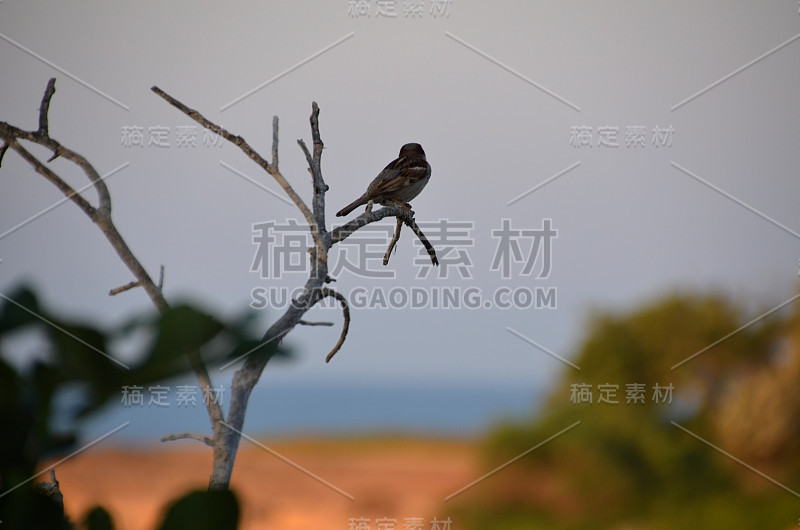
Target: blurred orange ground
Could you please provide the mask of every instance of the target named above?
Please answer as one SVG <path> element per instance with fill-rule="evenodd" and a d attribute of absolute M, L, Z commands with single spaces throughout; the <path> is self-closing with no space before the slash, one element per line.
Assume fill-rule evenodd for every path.
<path fill-rule="evenodd" d="M 444 498 L 480 476 L 477 447 L 473 442 L 418 439 L 371 438 L 346 440 L 318 439 L 261 441 L 266 446 L 353 497 L 353 501 L 265 450 L 243 439 L 231 483 L 242 506 L 240 529 L 312 530 L 348 530 L 351 518 L 368 518 L 371 528 L 380 528 L 377 519 L 396 519 L 395 530 L 402 530 L 407 519 L 422 518 L 426 529 L 434 517 L 440 520 L 449 518 Z M 170 443 L 162 448 L 142 450 L 97 447 L 60 464 L 56 470 L 68 515 L 74 523 L 80 523 L 88 509 L 99 504 L 112 513 L 117 530 L 151 530 L 159 523 L 165 504 L 190 489 L 205 489 L 211 466 L 211 450 L 195 441 L 185 440 Z M 459 526 L 454 518 L 452 528 Z"/>

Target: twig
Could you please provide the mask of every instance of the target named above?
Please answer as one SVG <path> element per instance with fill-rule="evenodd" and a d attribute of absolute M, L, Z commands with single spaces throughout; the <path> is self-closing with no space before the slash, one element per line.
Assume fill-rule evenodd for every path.
<path fill-rule="evenodd" d="M 97 209 L 92 205 L 81 195 L 55 173 L 23 147 L 12 136 L 7 145 L 16 152 L 27 162 L 31 165 L 36 172 L 43 176 L 58 188 L 62 193 L 76 204 L 89 218 L 94 220 L 97 216 Z M 0 134 L 4 134 L 5 125 L 12 133 L 15 128 L 0 121 Z M 25 137 L 21 135 L 17 137 Z"/>
<path fill-rule="evenodd" d="M 383 207 L 369 213 L 363 213 L 355 218 L 342 225 L 335 228 L 328 233 L 328 245 L 331 246 L 341 242 L 358 230 L 364 226 L 381 220 L 387 217 L 398 216 L 403 215 L 403 210 L 399 207 L 393 206 L 391 207 Z"/>
<path fill-rule="evenodd" d="M 316 231 L 315 242 L 315 249 L 316 255 L 312 254 L 312 261 L 318 258 L 327 259 L 327 255 L 324 240 L 325 237 L 324 198 L 322 200 L 322 208 L 318 199 L 318 195 L 324 197 L 324 192 L 329 189 L 324 183 L 320 186 L 318 183 L 317 170 L 314 168 L 319 166 L 315 161 L 315 156 L 310 153 L 305 143 L 301 138 L 296 141 L 304 154 L 309 165 L 308 170 L 312 177 L 312 184 L 314 191 L 314 201 L 312 205 L 314 209 L 314 217 L 317 221 L 313 230 Z M 321 172 L 318 179 L 321 180 Z"/>
<path fill-rule="evenodd" d="M 4 122 L 0 122 L 0 138 L 32 166 L 34 170 L 52 183 L 80 208 L 99 228 L 123 262 L 146 292 L 157 309 L 163 313 L 169 309 L 169 304 L 142 265 L 130 249 L 118 231 L 111 217 L 111 204 L 110 193 L 105 183 L 95 168 L 85 157 L 63 146 L 49 136 L 48 114 L 51 100 L 55 92 L 55 78 L 51 78 L 48 83 L 41 102 L 39 113 L 39 128 L 35 131 L 26 131 Z M 94 206 L 82 195 L 75 190 L 57 174 L 19 144 L 18 139 L 24 139 L 43 146 L 53 151 L 54 155 L 50 160 L 60 156 L 76 164 L 90 180 L 98 196 L 98 206 Z M 198 351 L 192 350 L 187 355 L 191 366 L 202 387 L 212 387 L 211 380 Z M 213 426 L 224 419 L 222 408 L 218 403 L 213 402 L 205 404 Z"/>
<path fill-rule="evenodd" d="M 278 150 L 279 142 L 279 119 L 277 115 L 275 115 L 272 122 L 273 126 L 272 151 L 272 165 L 276 171 L 279 171 L 279 154 Z"/>
<path fill-rule="evenodd" d="M 213 448 L 214 444 L 213 440 L 211 437 L 199 434 L 186 432 L 188 433 L 183 433 L 166 435 L 161 437 L 161 442 L 165 442 L 174 441 L 182 439 L 192 439 L 203 443 Z"/>
<path fill-rule="evenodd" d="M 312 133 L 312 138 L 314 149 L 314 156 L 313 154 L 314 165 L 312 172 L 314 176 L 315 204 L 315 211 L 320 221 L 325 221 L 324 199 L 324 195 L 329 189 L 323 178 L 321 170 L 321 156 L 324 149 L 324 145 L 319 130 L 319 123 L 318 119 L 320 110 L 318 104 L 314 101 L 312 104 L 312 113 L 309 119 Z M 326 225 L 324 223 L 321 225 L 324 230 Z"/>
<path fill-rule="evenodd" d="M 109 291 L 109 296 L 114 296 L 121 293 L 142 285 L 140 281 L 136 280 L 137 281 L 132 281 L 120 287 L 114 288 Z"/>
<path fill-rule="evenodd" d="M 438 266 L 439 262 L 436 254 L 435 249 L 415 222 L 413 212 L 402 208 L 398 206 L 391 206 L 389 207 L 384 207 L 370 213 L 364 213 L 349 222 L 334 229 L 328 235 L 329 245 L 331 246 L 344 240 L 357 230 L 366 225 L 380 220 L 386 217 L 393 216 L 402 219 L 403 223 L 410 227 L 420 240 L 426 249 L 433 265 Z"/>
<path fill-rule="evenodd" d="M 350 321 L 350 317 L 349 306 L 346 299 L 343 295 L 332 289 L 328 288 L 321 289 L 322 297 L 332 297 L 339 301 L 342 307 L 344 321 L 342 330 L 338 341 L 334 347 L 326 357 L 326 363 L 330 362 L 333 357 L 341 348 L 345 341 L 349 329 Z"/>
<path fill-rule="evenodd" d="M 42 481 L 35 484 L 34 488 L 43 494 L 47 496 L 57 504 L 62 512 L 63 514 L 63 495 L 60 490 L 59 483 L 56 478 L 55 471 L 54 469 L 50 469 L 50 474 L 51 482 Z"/>
<path fill-rule="evenodd" d="M 326 322 L 328 321 L 320 322 L 315 322 L 303 320 L 301 320 L 297 323 L 300 325 L 309 326 L 332 326 L 335 324 L 332 322 Z"/>
<path fill-rule="evenodd" d="M 49 137 L 49 128 L 48 117 L 50 102 L 55 92 L 55 78 L 51 78 L 48 82 L 40 105 L 39 118 L 39 126 L 36 134 L 45 137 Z"/>
<path fill-rule="evenodd" d="M 316 241 L 319 237 L 315 219 L 311 211 L 287 180 L 283 176 L 277 168 L 266 160 L 246 142 L 243 137 L 232 134 L 225 129 L 207 119 L 200 113 L 177 100 L 156 86 L 152 86 L 151 90 L 192 119 L 213 132 L 221 136 L 241 149 L 247 156 L 271 175 L 277 181 L 304 216 L 312 230 L 312 235 Z M 273 120 L 273 127 L 278 126 Z M 322 247 L 321 240 L 317 246 Z"/>
<path fill-rule="evenodd" d="M 313 160 L 313 156 L 307 147 L 303 139 L 297 139 L 297 143 L 303 152 L 304 155 L 309 166 L 308 170 L 312 175 L 313 180 L 313 167 L 314 163 Z"/>
<path fill-rule="evenodd" d="M 388 265 L 391 253 L 397 243 L 399 239 L 403 223 L 402 219 L 398 217 L 397 219 L 396 228 L 392 239 L 387 249 L 383 259 L 383 264 L 384 266 Z"/>
<path fill-rule="evenodd" d="M 111 209 L 110 194 L 107 187 L 97 171 L 86 158 L 70 149 L 64 147 L 58 142 L 50 137 L 48 133 L 48 116 L 43 113 L 49 110 L 50 100 L 55 92 L 55 78 L 51 78 L 48 84 L 40 106 L 39 125 L 39 131 L 26 131 L 13 126 L 5 122 L 0 122 L 0 137 L 4 138 L 9 146 L 16 151 L 32 165 L 34 169 L 57 186 L 64 194 L 77 203 L 92 220 L 96 222 L 97 215 L 108 215 Z M 80 167 L 93 185 L 98 195 L 99 202 L 97 208 L 86 208 L 89 204 L 85 199 L 52 171 L 44 171 L 45 166 L 22 147 L 15 139 L 23 139 L 39 144 L 52 150 L 54 154 L 49 160 L 61 156 L 71 161 Z M 83 198 L 83 203 L 77 202 Z"/>
<path fill-rule="evenodd" d="M 4 143 L 4 144 L 0 150 L 0 168 L 2 165 L 2 160 L 10 146 L 9 143 Z"/>
<path fill-rule="evenodd" d="M 283 337 L 298 325 L 304 314 L 322 298 L 321 287 L 329 281 L 327 255 L 330 244 L 329 234 L 325 227 L 325 193 L 328 188 L 321 174 L 321 158 L 324 146 L 320 137 L 318 120 L 319 108 L 316 102 L 312 102 L 311 126 L 314 142 L 313 155 L 306 147 L 303 141 L 298 142 L 307 159 L 313 182 L 313 214 L 300 208 L 309 223 L 315 245 L 309 251 L 311 268 L 302 293 L 266 331 L 262 338 L 262 344 L 270 343 L 279 344 Z M 238 433 L 242 430 L 250 394 L 259 380 L 264 369 L 274 353 L 274 349 L 254 352 L 246 358 L 241 368 L 237 370 L 232 379 L 227 422 L 215 424 L 214 464 L 209 489 L 228 489 L 236 454 L 241 437 Z"/>
<path fill-rule="evenodd" d="M 413 216 L 407 216 L 403 218 L 404 223 L 412 229 L 422 243 L 431 259 L 431 261 L 434 266 L 438 266 L 439 264 L 435 249 L 421 230 L 416 223 Z"/>
<path fill-rule="evenodd" d="M 241 137 L 232 134 L 155 86 L 151 90 L 196 122 L 235 145 L 276 180 L 305 217 L 314 240 L 314 246 L 310 251 L 311 270 L 301 295 L 265 332 L 261 342 L 279 344 L 281 339 L 297 325 L 328 325 L 332 323 L 315 323 L 302 320 L 305 313 L 326 296 L 335 298 L 342 306 L 344 321 L 338 342 L 326 357 L 326 363 L 341 349 L 346 339 L 350 322 L 349 306 L 345 297 L 324 285 L 331 281 L 328 273 L 327 254 L 332 245 L 345 239 L 356 229 L 392 215 L 410 227 L 427 248 L 433 263 L 438 264 L 434 250 L 414 221 L 412 212 L 399 207 L 388 207 L 361 216 L 331 232 L 327 232 L 325 220 L 325 194 L 328 189 L 322 175 L 321 160 L 324 147 L 319 130 L 319 106 L 313 101 L 310 122 L 314 149 L 310 151 L 302 140 L 297 141 L 308 162 L 313 185 L 313 201 L 310 209 L 279 171 L 278 145 L 278 118 L 273 118 L 272 163 L 268 162 Z M 132 273 L 138 285 L 142 286 L 160 312 L 166 312 L 170 307 L 163 295 L 163 266 L 157 286 L 131 251 L 112 222 L 110 194 L 107 187 L 93 166 L 82 156 L 49 137 L 48 110 L 55 88 L 55 79 L 49 82 L 40 106 L 38 130 L 25 131 L 0 121 L 0 139 L 5 143 L 0 150 L 0 162 L 8 148 L 18 152 L 35 170 L 53 183 L 95 222 Z M 209 489 L 228 489 L 249 398 L 267 363 L 276 350 L 271 348 L 250 354 L 233 376 L 227 423 L 219 402 L 206 403 L 213 430 L 212 437 L 189 433 L 175 434 L 165 437 L 164 441 L 188 438 L 198 440 L 213 447 L 214 459 Z M 20 145 L 18 139 L 31 141 L 52 150 L 54 158 L 59 156 L 71 161 L 81 168 L 93 185 L 98 195 L 98 205 L 94 206 L 49 168 Z M 202 387 L 211 387 L 211 380 L 198 352 L 193 351 L 187 356 Z"/>
<path fill-rule="evenodd" d="M 321 169 L 321 157 L 324 149 L 324 145 L 319 130 L 319 115 L 320 109 L 315 100 L 312 104 L 312 112 L 309 119 L 312 134 L 313 148 L 313 156 L 309 151 L 304 141 L 299 138 L 298 143 L 306 158 L 312 178 L 313 194 L 313 212 L 316 223 L 315 229 L 317 233 L 315 243 L 317 254 L 314 258 L 327 261 L 327 246 L 325 242 L 327 235 L 325 215 L 325 194 L 329 188 L 324 180 Z"/>

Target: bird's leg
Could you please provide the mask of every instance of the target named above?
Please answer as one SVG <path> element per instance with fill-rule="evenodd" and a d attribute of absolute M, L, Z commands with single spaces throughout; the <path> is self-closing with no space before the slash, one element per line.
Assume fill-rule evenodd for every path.
<path fill-rule="evenodd" d="M 371 200 L 369 200 L 366 207 L 365 213 L 368 214 L 372 212 L 373 205 L 373 201 Z"/>

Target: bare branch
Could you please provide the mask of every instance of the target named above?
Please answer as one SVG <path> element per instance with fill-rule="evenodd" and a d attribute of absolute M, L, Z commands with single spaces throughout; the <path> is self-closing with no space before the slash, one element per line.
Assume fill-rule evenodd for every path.
<path fill-rule="evenodd" d="M 334 323 L 325 321 L 321 322 L 317 322 L 302 320 L 301 320 L 297 323 L 300 325 L 309 326 L 313 327 L 314 326 L 325 326 L 329 327 L 334 325 Z"/>
<path fill-rule="evenodd" d="M 356 230 L 370 223 L 392 216 L 397 219 L 396 233 L 387 253 L 387 259 L 399 239 L 402 224 L 409 226 L 426 247 L 434 265 L 438 264 L 435 251 L 415 222 L 414 212 L 395 205 L 364 214 L 328 233 L 325 220 L 325 194 L 328 188 L 322 175 L 321 160 L 324 147 L 319 130 L 319 106 L 313 101 L 310 121 L 313 144 L 311 151 L 301 139 L 298 143 L 308 163 L 313 185 L 313 197 L 310 209 L 279 170 L 278 136 L 279 122 L 277 117 L 273 117 L 272 162 L 268 162 L 241 137 L 232 134 L 155 86 L 151 90 L 193 120 L 236 146 L 277 181 L 304 216 L 314 239 L 314 245 L 309 251 L 311 270 L 302 293 L 265 332 L 261 344 L 279 344 L 283 337 L 298 325 L 331 326 L 332 322 L 311 322 L 303 319 L 304 314 L 326 296 L 336 299 L 342 307 L 344 321 L 339 340 L 325 359 L 327 363 L 341 349 L 346 339 L 350 323 L 350 311 L 346 298 L 336 291 L 323 286 L 332 281 L 328 273 L 327 253 L 331 246 L 345 239 Z M 4 143 L 0 151 L 0 162 L 8 149 L 13 149 L 78 205 L 98 226 L 122 260 L 132 272 L 135 280 L 111 291 L 113 295 L 139 286 L 143 287 L 159 311 L 164 312 L 170 308 L 163 294 L 164 266 L 157 286 L 130 250 L 112 221 L 110 195 L 106 186 L 95 169 L 85 158 L 50 138 L 48 116 L 50 102 L 55 92 L 55 79 L 48 83 L 39 112 L 39 128 L 35 131 L 25 131 L 0 121 L 0 138 Z M 249 397 L 276 348 L 254 349 L 232 379 L 227 423 L 219 403 L 212 401 L 206 404 L 214 436 L 186 433 L 167 436 L 161 440 L 194 439 L 213 447 L 214 461 L 209 486 L 211 490 L 228 488 L 239 443 Z M 96 208 L 53 171 L 21 146 L 18 139 L 32 141 L 53 151 L 53 159 L 60 156 L 78 165 L 93 185 L 100 199 Z M 198 352 L 193 351 L 187 356 L 202 387 L 212 387 L 207 370 Z"/>
<path fill-rule="evenodd" d="M 326 357 L 326 363 L 330 361 L 333 357 L 341 348 L 345 341 L 349 329 L 350 321 L 350 317 L 349 306 L 346 299 L 343 295 L 332 289 L 328 288 L 323 288 L 321 291 L 323 297 L 332 297 L 339 301 L 342 307 L 344 320 L 343 326 L 340 337 L 337 343 Z"/>
<path fill-rule="evenodd" d="M 439 264 L 435 249 L 415 222 L 413 215 L 403 217 L 403 222 L 412 229 L 422 243 L 431 259 L 432 265 L 438 266 Z"/>
<path fill-rule="evenodd" d="M 368 213 L 363 213 L 350 221 L 331 230 L 328 235 L 328 239 L 329 247 L 341 242 L 351 235 L 356 231 L 364 226 L 381 220 L 387 217 L 393 217 L 402 216 L 404 211 L 402 208 L 395 206 L 385 207 Z"/>
<path fill-rule="evenodd" d="M 6 145 L 16 152 L 26 161 L 32 166 L 34 170 L 56 186 L 67 197 L 80 207 L 83 212 L 93 220 L 97 217 L 97 210 L 87 200 L 37 158 L 24 148 L 14 139 L 10 139 Z M 3 127 L 4 123 L 0 123 L 0 134 L 3 134 Z"/>
<path fill-rule="evenodd" d="M 384 266 L 388 265 L 391 253 L 399 239 L 401 231 L 403 225 L 403 221 L 401 218 L 397 218 L 396 228 L 392 239 L 387 249 L 383 259 L 383 264 Z"/>
<path fill-rule="evenodd" d="M 298 208 L 306 219 L 312 232 L 312 236 L 317 240 L 319 232 L 315 219 L 311 211 L 291 185 L 276 168 L 266 160 L 245 141 L 241 136 L 233 135 L 225 129 L 207 119 L 200 113 L 177 100 L 156 86 L 152 86 L 151 90 L 192 119 L 213 132 L 221 136 L 241 149 L 247 156 L 271 175 L 279 184 Z M 321 240 L 317 246 L 322 247 Z"/>
<path fill-rule="evenodd" d="M 48 135 L 48 118 L 46 113 L 49 109 L 50 101 L 55 91 L 55 78 L 50 78 L 40 107 L 39 130 L 31 132 L 20 129 L 5 122 L 0 122 L 0 136 L 41 174 L 56 185 L 69 197 L 77 202 L 74 190 L 52 172 L 47 174 L 39 168 L 46 167 L 34 157 L 28 153 L 28 158 L 23 153 L 24 149 L 14 140 L 19 139 L 27 140 L 51 149 L 54 153 L 48 162 L 59 156 L 66 158 L 79 166 L 93 184 L 98 196 L 99 201 L 96 211 L 101 217 L 109 214 L 111 207 L 110 194 L 106 185 L 91 163 L 83 156 L 61 145 Z M 84 200 L 85 205 L 78 205 L 96 222 L 96 214 L 90 214 L 84 206 L 90 204 Z"/>
<path fill-rule="evenodd" d="M 45 137 L 49 137 L 49 128 L 48 117 L 50 102 L 55 92 L 55 78 L 51 78 L 48 82 L 41 102 L 39 116 L 39 126 L 36 134 L 41 135 Z"/>
<path fill-rule="evenodd" d="M 155 285 L 147 272 L 132 252 L 114 224 L 111 215 L 111 202 L 109 190 L 93 165 L 83 156 L 63 146 L 49 136 L 48 113 L 51 100 L 55 92 L 55 77 L 48 82 L 40 107 L 39 129 L 33 132 L 20 129 L 4 122 L 0 122 L 0 138 L 32 166 L 35 171 L 42 175 L 57 187 L 83 211 L 99 228 L 116 252 L 119 257 L 132 273 L 138 283 L 143 287 L 153 303 L 160 312 L 164 312 L 170 307 L 159 288 Z M 19 144 L 18 139 L 24 139 L 51 149 L 55 153 L 51 159 L 60 156 L 75 163 L 89 179 L 98 195 L 98 207 L 94 206 L 57 174 Z M 206 387 L 212 386 L 207 370 L 198 352 L 192 350 L 188 355 L 189 361 L 201 386 Z M 208 402 L 206 406 L 212 425 L 225 419 L 221 406 L 215 402 Z"/>
<path fill-rule="evenodd" d="M 397 206 L 389 206 L 368 213 L 364 213 L 349 222 L 334 229 L 328 235 L 329 246 L 331 246 L 344 240 L 357 230 L 366 225 L 380 220 L 386 217 L 394 216 L 402 220 L 402 222 L 412 229 L 423 244 L 431 259 L 432 264 L 436 266 L 439 262 L 434 248 L 414 220 L 414 212 Z"/>
<path fill-rule="evenodd" d="M 316 102 L 312 102 L 312 113 L 310 117 L 310 124 L 312 132 L 313 148 L 313 156 L 309 151 L 304 141 L 300 138 L 297 142 L 303 152 L 309 166 L 309 171 L 312 177 L 313 195 L 313 201 L 312 205 L 318 234 L 315 240 L 317 255 L 312 257 L 327 262 L 327 251 L 329 247 L 325 245 L 326 234 L 325 207 L 325 194 L 329 188 L 323 179 L 321 168 L 321 158 L 324 147 L 319 130 L 319 123 L 318 118 L 320 110 Z"/>
<path fill-rule="evenodd" d="M 0 168 L 2 165 L 2 161 L 6 153 L 10 146 L 9 143 L 4 143 L 4 144 L 0 150 Z"/>
<path fill-rule="evenodd" d="M 171 434 L 171 435 L 162 436 L 161 442 L 166 442 L 179 440 L 184 439 L 192 439 L 200 442 L 213 448 L 214 444 L 213 440 L 211 437 L 199 434 L 186 432 L 188 433 Z"/>
<path fill-rule="evenodd" d="M 298 139 L 297 142 L 303 152 L 309 166 L 309 173 L 313 173 L 313 167 L 314 163 L 312 154 L 308 149 L 303 139 Z"/>
<path fill-rule="evenodd" d="M 309 249 L 311 268 L 302 293 L 266 331 L 262 339 L 263 344 L 272 342 L 276 344 L 302 321 L 302 316 L 322 298 L 322 286 L 330 281 L 328 273 L 327 257 L 330 241 L 325 222 L 325 193 L 328 188 L 321 174 L 321 156 L 324 148 L 319 132 L 317 119 L 319 108 L 316 103 L 312 103 L 311 125 L 314 142 L 313 155 L 309 152 L 302 140 L 298 142 L 308 161 L 313 183 L 313 214 L 301 208 L 309 223 L 315 245 Z M 250 394 L 260 378 L 275 350 L 254 350 L 245 360 L 241 368 L 237 370 L 232 379 L 227 422 L 214 425 L 214 437 L 217 442 L 214 449 L 214 467 L 209 486 L 211 490 L 228 488 L 238 447 L 241 440 L 239 433 L 243 426 Z M 224 424 L 231 428 L 223 429 Z"/>
<path fill-rule="evenodd" d="M 279 171 L 279 155 L 278 151 L 279 141 L 279 119 L 276 114 L 273 118 L 273 127 L 272 150 L 272 165 L 276 171 Z"/>
<path fill-rule="evenodd" d="M 316 101 L 312 101 L 312 114 L 310 118 L 310 123 L 312 131 L 312 137 L 313 143 L 315 147 L 315 157 L 319 155 L 324 146 L 321 137 L 319 130 L 319 125 L 318 118 L 320 110 L 318 105 Z M 319 152 L 317 151 L 319 148 Z"/>
<path fill-rule="evenodd" d="M 141 285 L 141 282 L 137 280 L 138 281 L 132 281 L 120 287 L 114 288 L 109 291 L 109 296 L 114 296 L 121 293 L 137 287 Z"/>

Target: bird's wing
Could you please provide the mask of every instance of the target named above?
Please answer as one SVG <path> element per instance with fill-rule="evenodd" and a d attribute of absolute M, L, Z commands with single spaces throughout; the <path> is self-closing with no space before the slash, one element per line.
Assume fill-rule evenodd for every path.
<path fill-rule="evenodd" d="M 418 158 L 401 157 L 388 164 L 376 179 L 370 184 L 367 194 L 370 197 L 377 197 L 383 195 L 391 194 L 403 188 L 416 181 L 426 177 L 429 173 L 430 167 L 426 161 Z"/>

